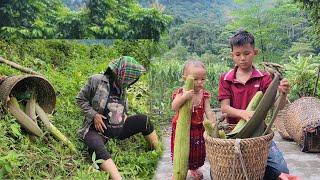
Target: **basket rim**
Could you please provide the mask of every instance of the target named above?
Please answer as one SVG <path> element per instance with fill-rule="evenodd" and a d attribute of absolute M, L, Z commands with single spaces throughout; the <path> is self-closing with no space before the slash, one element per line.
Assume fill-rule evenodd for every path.
<path fill-rule="evenodd" d="M 226 143 L 231 143 L 231 142 L 233 143 L 237 140 L 235 139 L 224 139 L 212 137 L 208 135 L 206 131 L 203 134 L 205 141 L 213 142 Z M 274 135 L 274 133 L 271 129 L 271 132 L 265 135 L 256 137 L 246 138 L 241 139 L 241 141 L 251 141 L 261 139 L 271 139 L 269 140 L 273 139 Z M 238 139 L 240 139 L 239 137 Z"/>
<path fill-rule="evenodd" d="M 4 84 L 7 79 L 15 79 L 8 90 L 7 88 L 8 91 L 5 92 L 5 94 L 1 95 L 0 103 L 1 107 L 2 105 L 6 110 L 8 106 L 8 98 L 10 95 L 10 93 L 19 82 L 25 79 L 30 78 L 38 78 L 42 80 L 48 84 L 49 85 L 48 87 L 52 90 L 49 90 L 53 92 L 54 96 L 52 104 L 52 108 L 50 108 L 50 111 L 54 112 L 54 108 L 56 104 L 56 100 L 55 91 L 51 83 L 44 77 L 40 75 L 28 74 L 20 74 L 22 75 L 17 75 L 7 76 L 0 86 L 0 87 Z"/>

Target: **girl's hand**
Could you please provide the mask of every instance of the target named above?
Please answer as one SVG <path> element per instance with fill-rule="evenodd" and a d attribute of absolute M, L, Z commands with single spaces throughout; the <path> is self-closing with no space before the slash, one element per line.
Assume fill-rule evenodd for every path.
<path fill-rule="evenodd" d="M 100 132 L 104 133 L 104 129 L 107 129 L 106 125 L 104 124 L 103 119 L 106 119 L 106 117 L 98 113 L 94 116 L 94 121 L 95 129 L 99 132 Z"/>
<path fill-rule="evenodd" d="M 241 110 L 241 116 L 240 117 L 245 120 L 248 121 L 250 120 L 254 113 L 254 111 L 251 111 Z"/>
<path fill-rule="evenodd" d="M 187 99 L 191 99 L 194 95 L 194 93 L 195 95 L 194 90 L 187 90 L 189 91 L 183 90 L 183 94 L 186 98 Z"/>
<path fill-rule="evenodd" d="M 290 88 L 289 81 L 285 78 L 281 80 L 280 83 L 279 88 L 278 86 L 279 91 L 285 94 L 287 94 L 289 92 Z"/>

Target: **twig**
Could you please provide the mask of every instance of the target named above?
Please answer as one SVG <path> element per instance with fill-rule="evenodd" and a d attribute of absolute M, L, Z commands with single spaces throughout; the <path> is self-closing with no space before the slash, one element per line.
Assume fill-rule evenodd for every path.
<path fill-rule="evenodd" d="M 40 75 L 40 74 L 36 72 L 31 69 L 24 67 L 16 63 L 5 59 L 1 57 L 0 58 L 0 63 L 4 63 L 10 66 L 11 66 L 11 67 L 26 73 L 31 74 Z"/>

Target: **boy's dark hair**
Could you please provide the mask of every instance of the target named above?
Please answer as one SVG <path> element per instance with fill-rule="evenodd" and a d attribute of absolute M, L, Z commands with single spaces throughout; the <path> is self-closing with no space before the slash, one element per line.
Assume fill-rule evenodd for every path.
<path fill-rule="evenodd" d="M 254 47 L 255 46 L 255 42 L 254 37 L 252 34 L 247 31 L 243 30 L 238 31 L 233 37 L 231 37 L 229 42 L 231 47 L 231 50 L 233 50 L 233 47 L 236 46 L 241 46 L 249 43 L 250 44 Z"/>

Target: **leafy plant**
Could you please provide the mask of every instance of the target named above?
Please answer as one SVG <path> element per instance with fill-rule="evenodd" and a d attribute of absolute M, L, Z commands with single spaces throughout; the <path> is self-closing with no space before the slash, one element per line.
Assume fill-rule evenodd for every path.
<path fill-rule="evenodd" d="M 96 157 L 96 153 L 94 152 L 93 151 L 91 159 L 92 161 L 92 166 L 96 169 L 98 170 L 99 169 L 99 165 L 97 165 L 104 162 L 104 160 L 102 159 L 98 159 L 97 161 Z"/>
<path fill-rule="evenodd" d="M 285 65 L 286 71 L 286 76 L 288 79 L 292 87 L 291 90 L 290 95 L 290 99 L 295 99 L 299 98 L 303 96 L 312 96 L 315 87 L 316 81 L 315 83 L 317 69 L 320 63 L 319 62 L 319 56 L 313 57 L 314 56 L 303 57 L 299 55 L 295 59 L 294 57 L 290 57 L 290 61 L 289 63 Z M 319 95 L 319 90 L 318 92 L 318 97 Z"/>
<path fill-rule="evenodd" d="M 7 151 L 6 155 L 1 155 L 0 160 L 0 178 L 6 177 L 4 176 L 11 173 L 13 173 L 12 172 L 16 166 L 20 166 L 21 164 L 21 155 L 16 153 L 16 152 L 12 150 L 8 152 Z"/>

